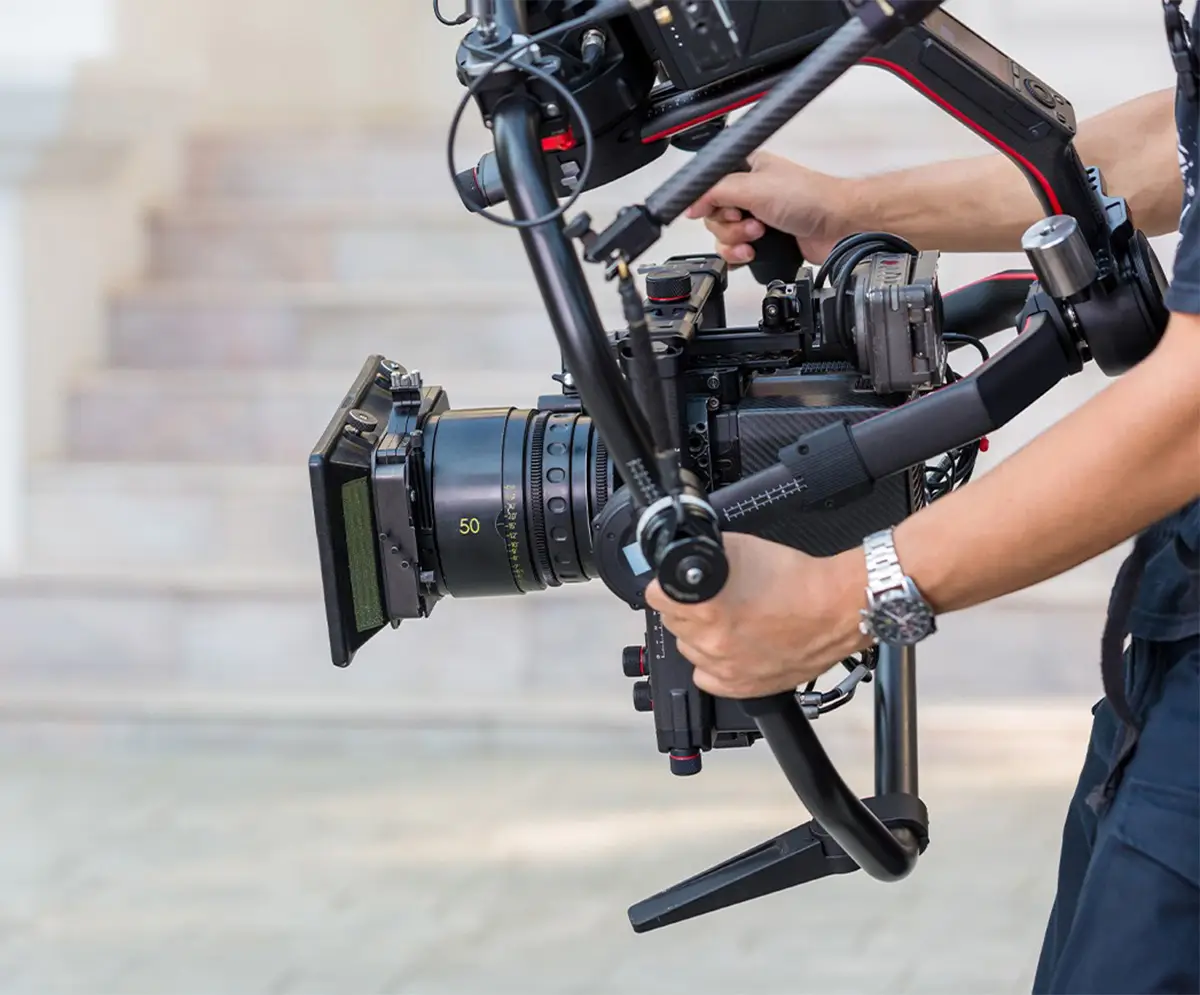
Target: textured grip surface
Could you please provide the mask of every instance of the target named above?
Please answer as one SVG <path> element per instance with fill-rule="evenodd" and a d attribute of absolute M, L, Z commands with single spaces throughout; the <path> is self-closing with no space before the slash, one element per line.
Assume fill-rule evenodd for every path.
<path fill-rule="evenodd" d="M 800 443 L 784 447 L 779 453 L 779 458 L 797 480 L 805 485 L 806 506 L 833 509 L 869 492 L 873 482 L 857 451 L 847 422 L 840 421 L 822 428 L 806 437 Z"/>
<path fill-rule="evenodd" d="M 756 280 L 764 286 L 775 280 L 782 280 L 788 283 L 794 282 L 799 271 L 805 261 L 796 239 L 792 236 L 778 229 L 766 227 L 765 234 L 751 245 L 756 255 L 754 261 L 749 264 L 749 269 Z"/>

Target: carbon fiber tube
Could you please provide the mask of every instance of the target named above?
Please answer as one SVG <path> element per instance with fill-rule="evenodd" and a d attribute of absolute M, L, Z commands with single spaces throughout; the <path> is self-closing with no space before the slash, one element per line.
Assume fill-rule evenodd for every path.
<path fill-rule="evenodd" d="M 564 232 L 561 219 L 519 230 L 567 367 L 574 377 L 581 398 L 638 507 L 646 507 L 663 496 L 649 430 L 617 365 L 576 253 Z M 537 109 L 525 99 L 507 99 L 495 110 L 493 127 L 497 160 L 514 216 L 523 221 L 545 216 L 556 208 L 540 147 L 536 124 Z"/>
<path fill-rule="evenodd" d="M 738 123 L 717 135 L 698 155 L 661 185 L 645 202 L 652 219 L 663 225 L 670 224 L 720 180 L 740 168 L 745 159 L 880 43 L 858 17 L 850 20 L 783 79 Z"/>
<path fill-rule="evenodd" d="M 876 795 L 903 793 L 919 797 L 918 762 L 916 657 L 914 647 L 892 646 L 881 646 L 875 677 L 875 745 Z"/>
<path fill-rule="evenodd" d="M 898 881 L 912 871 L 919 857 L 919 846 L 910 833 L 894 835 L 849 788 L 837 772 L 793 694 L 782 695 L 742 702 L 742 707 L 754 720 L 796 793 L 823 830 L 870 876 L 880 881 Z"/>

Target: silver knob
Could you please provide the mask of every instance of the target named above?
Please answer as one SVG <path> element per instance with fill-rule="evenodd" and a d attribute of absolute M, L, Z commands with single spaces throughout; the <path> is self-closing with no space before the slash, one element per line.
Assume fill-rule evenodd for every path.
<path fill-rule="evenodd" d="M 1071 216 L 1060 215 L 1045 219 L 1028 229 L 1022 240 L 1022 246 L 1043 288 L 1054 298 L 1060 300 L 1072 298 L 1090 287 L 1098 275 L 1097 264 L 1076 220 Z"/>

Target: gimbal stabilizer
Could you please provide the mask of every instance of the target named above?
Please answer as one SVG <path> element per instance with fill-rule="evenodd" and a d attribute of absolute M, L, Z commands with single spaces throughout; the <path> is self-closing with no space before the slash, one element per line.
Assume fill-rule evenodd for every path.
<path fill-rule="evenodd" d="M 1109 376 L 1124 372 L 1152 351 L 1166 325 L 1163 273 L 1121 198 L 1108 196 L 1098 170 L 1084 169 L 1072 145 L 1076 124 L 1071 106 L 1062 96 L 939 9 L 942 0 L 857 0 L 842 25 L 793 68 L 777 71 L 756 105 L 739 122 L 709 137 L 691 161 L 639 205 L 624 209 L 607 229 L 595 233 L 585 215 L 565 224 L 546 162 L 542 102 L 522 98 L 537 75 L 508 72 L 502 99 L 490 99 L 483 111 L 495 137 L 495 164 L 575 387 L 626 487 L 600 518 L 632 513 L 641 554 L 670 597 L 689 604 L 718 596 L 728 576 L 720 535 L 811 509 L 836 509 L 859 499 L 879 482 L 998 429 L 1091 359 Z M 1017 323 L 1021 334 L 970 376 L 860 423 L 832 423 L 781 449 L 776 464 L 707 495 L 682 468 L 661 401 L 650 388 L 635 398 L 612 353 L 571 240 L 582 241 L 584 260 L 601 264 L 621 288 L 639 382 L 653 385 L 657 372 L 640 297 L 633 289 L 631 265 L 684 210 L 854 65 L 872 65 L 895 74 L 990 143 L 1024 172 L 1048 217 L 1027 232 L 1023 246 L 1039 279 Z M 879 881 L 905 878 L 928 843 L 928 815 L 918 796 L 913 652 L 883 646 L 876 671 L 877 796 L 863 802 L 847 787 L 825 754 L 795 693 L 740 703 L 814 820 L 632 908 L 634 929 L 647 930 L 816 878 L 861 868 Z M 677 773 L 694 773 L 711 742 L 711 701 L 697 691 L 674 642 L 651 620 L 658 742 Z M 470 51 L 484 62 L 490 38 L 504 36 L 491 67 L 501 66 L 526 27 L 524 4 L 509 1 L 489 9 Z M 707 25 L 721 41 L 724 4 L 654 3 L 659 24 L 696 23 L 697 8 L 713 8 Z M 597 21 L 650 5 L 639 1 L 595 7 Z M 675 136 L 699 125 L 684 119 L 661 131 Z"/>

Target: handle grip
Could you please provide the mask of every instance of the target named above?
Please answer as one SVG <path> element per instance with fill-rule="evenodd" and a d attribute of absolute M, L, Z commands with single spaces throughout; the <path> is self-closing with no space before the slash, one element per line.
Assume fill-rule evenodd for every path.
<path fill-rule="evenodd" d="M 765 233 L 753 243 L 755 258 L 748 266 L 756 281 L 764 286 L 776 280 L 792 283 L 806 261 L 795 238 L 778 229 L 764 225 Z M 752 172 L 752 167 L 748 161 L 743 161 L 736 172 Z M 744 221 L 755 217 L 749 212 L 743 212 Z"/>
<path fill-rule="evenodd" d="M 798 272 L 805 262 L 804 257 L 795 238 L 776 228 L 767 227 L 764 235 L 752 244 L 756 257 L 749 265 L 750 272 L 760 284 L 766 285 L 775 280 L 782 280 L 789 283 L 794 281 Z"/>

